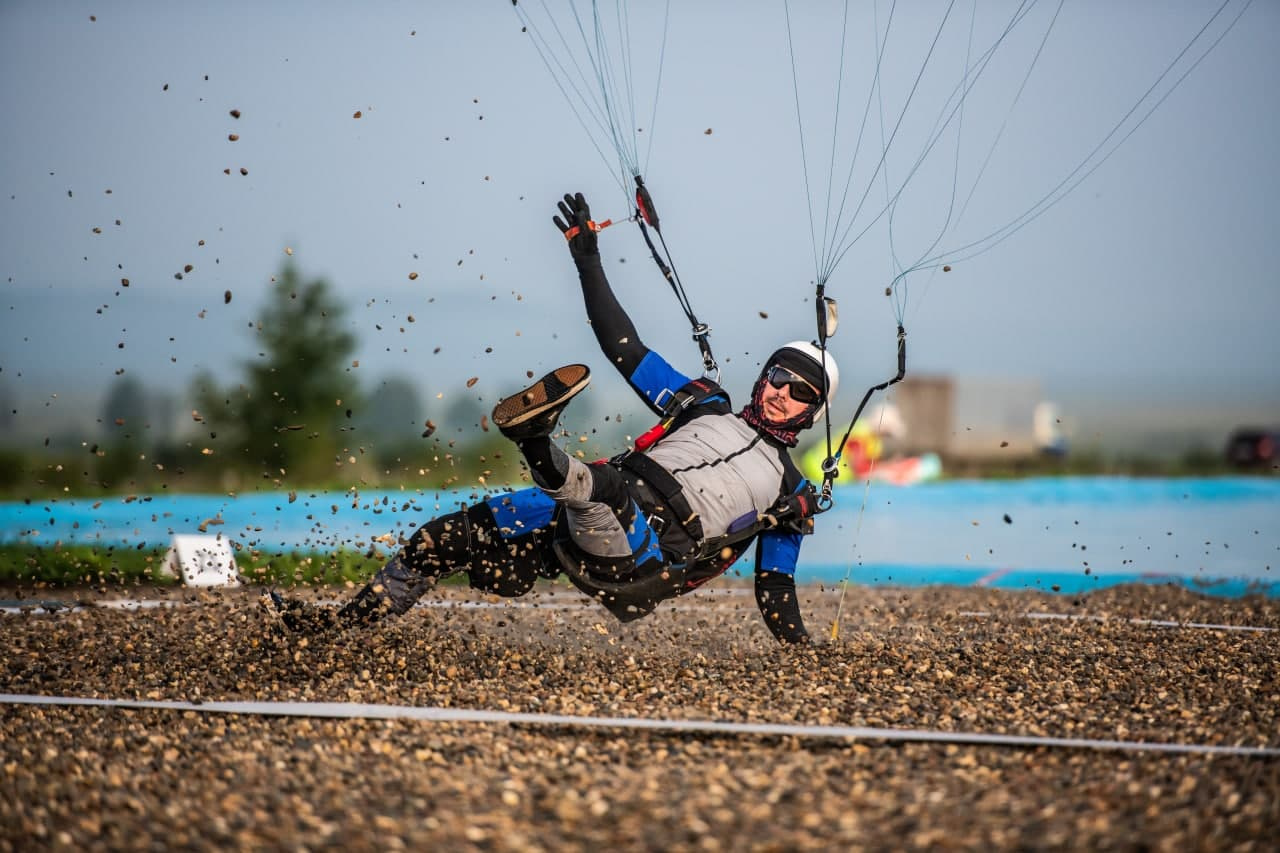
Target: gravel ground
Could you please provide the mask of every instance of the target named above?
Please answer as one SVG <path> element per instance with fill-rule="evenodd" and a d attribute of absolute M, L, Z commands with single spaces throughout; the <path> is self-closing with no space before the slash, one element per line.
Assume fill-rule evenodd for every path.
<path fill-rule="evenodd" d="M 184 711 L 0 704 L 0 849 L 460 849 L 499 850 L 698 849 L 705 850 L 968 849 L 1277 850 L 1280 821 L 1280 758 L 1220 755 L 633 731 L 510 724 L 260 717 Z M 547 588 L 510 606 L 460 589 L 442 590 L 429 606 L 377 627 L 309 641 L 283 636 L 257 603 L 257 591 L 147 593 L 182 605 L 131 611 L 105 607 L 0 616 L 4 693 L 189 701 L 274 700 L 383 703 L 564 714 L 862 726 L 1172 743 L 1280 747 L 1280 601 L 1258 598 L 1224 600 L 1161 585 L 1111 588 L 1081 598 L 972 589 L 850 589 L 836 642 L 826 640 L 839 594 L 816 586 L 801 589 L 810 629 L 825 642 L 802 650 L 778 647 L 764 630 L 747 587 L 722 583 L 625 627 L 565 588 Z M 1232 631 L 1184 623 L 1261 627 L 1273 631 Z M 78 597 L 102 601 L 122 593 L 98 589 Z M 1028 612 L 1066 613 L 1083 618 L 1026 618 Z M 42 589 L 25 600 L 73 597 Z M 1171 620 L 1178 628 L 1136 620 Z"/>

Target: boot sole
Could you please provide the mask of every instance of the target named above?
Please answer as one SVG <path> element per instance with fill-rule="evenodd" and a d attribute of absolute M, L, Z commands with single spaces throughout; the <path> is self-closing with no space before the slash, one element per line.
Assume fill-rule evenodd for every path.
<path fill-rule="evenodd" d="M 588 386 L 590 379 L 590 370 L 585 364 L 566 365 L 553 371 L 522 391 L 501 400 L 495 407 L 492 414 L 493 423 L 500 429 L 517 426 L 563 404 Z M 553 397 L 549 396 L 547 389 L 548 380 L 553 380 L 566 389 Z"/>

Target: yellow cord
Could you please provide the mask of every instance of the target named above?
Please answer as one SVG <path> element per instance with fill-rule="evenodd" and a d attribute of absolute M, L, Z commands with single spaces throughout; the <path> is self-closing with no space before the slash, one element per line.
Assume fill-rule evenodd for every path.
<path fill-rule="evenodd" d="M 839 636 L 839 627 L 842 615 L 844 602 L 853 565 L 853 559 L 848 564 L 845 575 L 841 582 L 841 590 L 836 615 L 831 627 L 830 638 L 832 642 L 837 641 Z M 860 536 L 861 526 L 867 504 L 871 482 L 878 459 L 872 458 L 864 488 L 864 493 L 855 527 L 854 542 L 855 548 Z M 880 411 L 880 420 L 877 426 L 877 432 L 882 428 L 886 406 L 882 405 Z"/>

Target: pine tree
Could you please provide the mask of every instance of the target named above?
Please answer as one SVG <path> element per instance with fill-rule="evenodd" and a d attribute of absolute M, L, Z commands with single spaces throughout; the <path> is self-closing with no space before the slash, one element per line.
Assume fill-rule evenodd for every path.
<path fill-rule="evenodd" d="M 235 389 L 219 390 L 207 378 L 197 400 L 218 452 L 260 471 L 269 478 L 323 478 L 333 475 L 335 458 L 346 446 L 345 435 L 352 410 L 357 404 L 358 385 L 347 366 L 357 344 L 355 336 L 344 327 L 345 306 L 337 300 L 324 278 L 303 283 L 295 267 L 290 263 L 277 278 L 256 328 L 259 358 L 243 363 L 245 378 Z"/>

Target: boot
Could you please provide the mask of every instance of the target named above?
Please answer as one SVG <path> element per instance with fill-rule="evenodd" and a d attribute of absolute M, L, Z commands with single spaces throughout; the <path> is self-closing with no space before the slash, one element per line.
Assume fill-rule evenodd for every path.
<path fill-rule="evenodd" d="M 495 406 L 491 419 L 505 437 L 517 442 L 531 439 L 548 437 L 554 431 L 560 415 L 572 398 L 587 387 L 590 377 L 589 367 L 582 364 L 572 364 L 554 370 L 521 392 L 503 399 Z"/>

